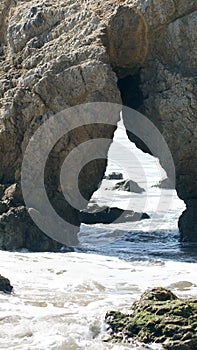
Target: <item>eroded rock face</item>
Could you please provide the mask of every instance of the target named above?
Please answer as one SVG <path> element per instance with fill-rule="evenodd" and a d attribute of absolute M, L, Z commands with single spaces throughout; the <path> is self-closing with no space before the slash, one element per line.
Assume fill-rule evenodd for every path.
<path fill-rule="evenodd" d="M 51 116 L 69 107 L 88 102 L 112 102 L 121 103 L 120 92 L 117 86 L 117 80 L 128 76 L 135 77 L 128 86 L 126 95 L 122 91 L 122 99 L 125 104 L 140 110 L 158 126 L 170 147 L 175 163 L 177 175 L 177 190 L 180 198 L 184 199 L 189 208 L 179 226 L 184 239 L 197 240 L 196 213 L 193 209 L 197 195 L 196 170 L 197 129 L 195 115 L 196 101 L 194 91 L 194 72 L 196 65 L 195 41 L 196 1 L 169 0 L 165 2 L 159 0 L 117 1 L 55 1 L 49 0 L 42 1 L 2 0 L 0 6 L 0 102 L 0 218 L 1 248 L 8 249 L 13 246 L 16 250 L 30 245 L 26 243 L 31 236 L 31 244 L 38 249 L 49 250 L 47 244 L 41 244 L 43 235 L 45 243 L 49 240 L 49 245 L 56 250 L 57 244 L 39 231 L 28 216 L 20 191 L 20 174 L 23 155 L 30 138 L 42 123 Z M 113 138 L 114 126 L 95 128 L 88 126 L 80 130 L 74 130 L 57 144 L 49 158 L 45 174 L 45 179 L 48 195 L 59 215 L 79 226 L 78 212 L 63 201 L 58 179 L 59 169 L 65 158 L 73 147 L 87 140 L 101 137 Z M 96 160 L 83 169 L 79 179 L 81 192 L 88 200 L 96 189 L 104 174 L 106 164 L 105 160 Z M 115 124 L 119 118 L 118 113 L 112 117 Z M 143 149 L 144 145 L 135 140 L 139 147 Z M 190 230 L 191 218 L 193 230 Z"/>
<path fill-rule="evenodd" d="M 126 44 L 129 52 L 131 43 L 133 55 L 138 57 L 138 65 L 132 57 L 129 64 L 126 58 L 124 63 L 120 52 L 118 56 L 120 61 L 115 60 L 116 51 L 109 49 L 110 61 L 119 78 L 119 85 L 124 104 L 140 111 L 156 125 L 166 140 L 172 154 L 176 170 L 176 187 L 179 197 L 185 201 L 187 209 L 179 222 L 182 240 L 197 241 L 197 214 L 196 210 L 197 186 L 197 136 L 196 113 L 197 104 L 196 93 L 196 82 L 195 67 L 197 63 L 196 40 L 196 33 L 195 28 L 197 17 L 197 4 L 193 1 L 184 2 L 171 0 L 166 2 L 149 0 L 136 2 L 132 11 L 136 11 L 134 18 L 138 17 L 135 33 L 128 32 L 128 19 L 125 13 L 126 2 L 116 10 L 121 29 L 119 33 L 123 41 L 127 38 Z M 132 141 L 145 152 L 150 152 L 146 145 L 129 131 L 128 135 Z M 123 119 L 126 126 L 131 125 L 130 117 L 123 113 Z M 160 159 L 162 165 L 169 175 L 168 165 Z M 140 46 L 142 35 L 144 44 L 143 50 Z M 112 18 L 110 23 L 116 22 L 116 29 L 118 20 Z M 116 43 L 110 43 L 110 47 L 114 47 Z M 129 36 L 136 38 L 128 40 Z M 112 35 L 112 40 L 116 40 Z M 132 23 L 132 15 L 130 20 Z"/>
<path fill-rule="evenodd" d="M 51 116 L 72 106 L 87 102 L 98 101 L 121 102 L 120 95 L 116 87 L 116 76 L 111 69 L 108 60 L 106 50 L 101 40 L 105 26 L 98 16 L 93 14 L 90 6 L 77 1 L 54 1 L 4 1 L 1 5 L 1 60 L 0 64 L 1 74 L 0 94 L 1 98 L 0 141 L 0 157 L 1 161 L 0 174 L 1 191 L 0 214 L 0 248 L 7 249 L 19 249 L 23 247 L 33 250 L 57 250 L 61 245 L 44 235 L 33 223 L 25 207 L 22 195 L 20 191 L 20 174 L 23 155 L 30 138 L 42 123 Z M 46 164 L 45 181 L 47 193 L 57 213 L 77 227 L 80 223 L 77 210 L 73 209 L 64 199 L 59 184 L 59 174 L 60 168 L 65 158 L 72 149 L 81 143 L 88 140 L 102 137 L 112 139 L 115 126 L 101 126 L 92 127 L 87 126 L 71 132 L 64 137 L 53 149 Z M 82 194 L 89 199 L 103 177 L 106 166 L 106 159 L 91 161 L 80 173 L 79 186 Z M 30 195 L 36 198 L 39 194 L 39 189 Z M 118 113 L 113 116 L 115 125 L 119 117 Z M 106 155 L 108 150 L 109 144 L 106 148 Z M 72 193 L 72 187 L 68 190 Z"/>

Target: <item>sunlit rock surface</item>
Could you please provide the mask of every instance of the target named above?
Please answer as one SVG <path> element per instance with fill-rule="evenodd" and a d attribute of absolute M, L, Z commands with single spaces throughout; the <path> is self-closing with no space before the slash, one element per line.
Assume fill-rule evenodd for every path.
<path fill-rule="evenodd" d="M 51 116 L 69 107 L 88 102 L 110 102 L 121 103 L 121 94 L 123 103 L 142 112 L 159 128 L 166 140 L 172 153 L 176 168 L 176 185 L 178 194 L 185 202 L 188 208 L 179 224 L 182 240 L 197 240 L 197 221 L 196 217 L 197 179 L 196 173 L 197 165 L 197 135 L 195 111 L 196 107 L 195 85 L 196 53 L 196 32 L 195 27 L 197 6 L 196 1 L 169 0 L 165 2 L 159 0 L 107 1 L 55 1 L 50 0 L 38 1 L 2 0 L 0 6 L 0 150 L 0 248 L 5 249 L 28 247 L 34 250 L 58 250 L 58 244 L 45 235 L 34 225 L 27 212 L 20 191 L 20 176 L 22 159 L 29 139 L 43 122 Z M 64 200 L 59 184 L 59 175 L 60 167 L 68 153 L 77 145 L 87 140 L 97 138 L 112 138 L 115 127 L 102 125 L 98 128 L 89 126 L 73 131 L 62 139 L 54 148 L 50 155 L 45 171 L 45 180 L 48 196 L 59 215 L 77 226 L 81 225 L 77 211 Z M 107 162 L 103 159 L 92 162 L 82 170 L 79 180 L 80 191 L 88 200 L 96 189 L 104 174 Z M 129 138 L 145 151 L 150 151 L 130 133 Z M 113 115 L 114 123 L 118 122 L 119 114 Z M 107 155 L 108 146 L 104 151 Z M 126 127 L 128 121 L 124 119 Z"/>
<path fill-rule="evenodd" d="M 185 300 L 177 298 L 171 291 L 161 287 L 158 287 L 146 292 L 141 296 L 140 300 L 135 302 L 127 315 L 117 311 L 111 311 L 106 314 L 106 321 L 110 328 L 111 337 L 108 340 L 119 342 L 122 341 L 127 342 L 131 342 L 136 339 L 144 343 L 161 343 L 165 349 L 172 350 L 176 350 L 180 349 L 185 350 L 195 350 L 197 345 L 197 326 L 196 322 L 197 312 L 197 300 L 195 299 Z"/>

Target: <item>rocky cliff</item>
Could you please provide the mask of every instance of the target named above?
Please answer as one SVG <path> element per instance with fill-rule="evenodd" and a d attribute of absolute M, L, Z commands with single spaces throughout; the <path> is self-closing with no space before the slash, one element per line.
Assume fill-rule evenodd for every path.
<path fill-rule="evenodd" d="M 195 0 L 166 0 L 127 0 L 123 1 L 113 0 L 104 1 L 80 0 L 57 1 L 47 0 L 2 0 L 0 6 L 0 157 L 0 247 L 4 249 L 17 249 L 24 247 L 33 250 L 54 250 L 59 248 L 59 244 L 42 233 L 33 223 L 25 207 L 20 185 L 22 159 L 29 140 L 41 124 L 51 116 L 72 106 L 88 102 L 110 102 L 123 103 L 144 113 L 161 131 L 172 153 L 176 169 L 176 186 L 179 197 L 185 201 L 187 209 L 180 219 L 179 224 L 182 239 L 197 241 L 197 153 L 196 98 L 195 94 L 196 44 L 196 32 L 197 4 Z M 63 198 L 58 180 L 60 166 L 65 158 L 74 147 L 87 140 L 95 138 L 112 138 L 115 127 L 106 126 L 93 127 L 88 125 L 80 130 L 74 130 L 57 143 L 48 160 L 45 171 L 45 181 L 49 197 L 58 214 L 78 226 L 79 224 L 78 211 L 70 206 Z M 96 189 L 105 172 L 106 160 L 98 159 L 89 163 L 81 172 L 79 180 L 81 192 L 88 200 Z M 137 145 L 145 151 L 150 151 L 130 132 L 129 138 L 135 141 Z M 119 116 L 117 112 L 112 118 L 114 123 L 118 122 Z M 126 126 L 129 120 L 123 115 Z"/>

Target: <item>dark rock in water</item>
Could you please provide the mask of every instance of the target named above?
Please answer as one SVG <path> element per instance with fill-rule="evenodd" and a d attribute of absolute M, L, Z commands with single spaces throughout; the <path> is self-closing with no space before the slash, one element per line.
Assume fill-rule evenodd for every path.
<path fill-rule="evenodd" d="M 146 191 L 138 185 L 135 181 L 129 180 L 125 180 L 120 182 L 119 182 L 115 185 L 113 189 L 115 190 L 116 189 L 124 191 L 132 192 L 137 193 L 142 193 Z"/>
<path fill-rule="evenodd" d="M 153 342 L 160 343 L 168 350 L 197 350 L 197 299 L 190 299 L 186 300 L 180 299 L 171 292 L 171 291 L 161 287 L 157 287 L 142 294 L 141 298 L 133 304 L 129 314 L 124 314 L 118 311 L 113 311 L 107 312 L 105 319 L 106 323 L 110 326 L 111 332 L 111 336 L 110 340 L 119 342 L 121 341 L 130 342 L 134 339 L 144 343 L 151 343 Z"/>
<path fill-rule="evenodd" d="M 181 240 L 184 242 L 192 242 L 192 241 L 196 242 L 197 236 L 197 224 L 196 226 L 197 220 L 196 216 L 197 214 L 197 198 L 192 198 L 194 199 L 189 199 L 185 201 L 186 205 L 186 209 L 182 214 L 179 219 L 178 225 L 180 233 L 181 233 Z"/>
<path fill-rule="evenodd" d="M 24 247 L 30 251 L 39 252 L 47 251 L 56 252 L 61 250 L 62 244 L 52 239 L 41 232 L 38 228 L 32 221 L 27 211 L 23 206 L 19 206 L 19 207 L 11 209 L 2 215 L 0 217 L 0 247 L 1 249 L 13 251 L 14 250 L 20 250 Z"/>
<path fill-rule="evenodd" d="M 122 180 L 123 178 L 123 177 L 122 173 L 114 172 L 111 173 L 103 178 L 106 178 L 104 179 L 111 180 Z"/>
<path fill-rule="evenodd" d="M 111 207 L 99 207 L 98 205 L 94 205 L 86 210 L 81 211 L 80 214 L 80 219 L 82 223 L 89 224 L 93 224 L 100 223 L 109 224 L 114 222 L 115 220 L 118 224 L 119 223 L 130 221 L 137 221 L 143 219 L 148 219 L 150 218 L 148 214 L 144 213 L 138 213 L 131 210 L 125 210 L 115 207 L 109 208 Z"/>
<path fill-rule="evenodd" d="M 9 279 L 6 278 L 1 275 L 0 276 L 0 291 L 2 291 L 6 293 L 11 293 L 11 292 L 13 288 L 13 286 L 11 286 Z"/>
<path fill-rule="evenodd" d="M 151 187 L 155 187 L 163 189 L 175 189 L 175 184 L 173 184 L 171 180 L 168 178 L 166 178 L 160 181 L 156 184 Z"/>
<path fill-rule="evenodd" d="M 74 252 L 74 248 L 73 247 L 63 246 L 62 246 L 60 250 L 61 254 L 62 253 Z"/>

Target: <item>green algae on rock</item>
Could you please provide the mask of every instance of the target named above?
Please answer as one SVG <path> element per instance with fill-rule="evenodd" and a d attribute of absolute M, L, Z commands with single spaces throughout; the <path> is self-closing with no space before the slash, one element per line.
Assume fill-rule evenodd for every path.
<path fill-rule="evenodd" d="M 170 291 L 162 287 L 158 287 L 146 292 L 141 296 L 139 301 L 134 302 L 128 315 L 118 311 L 111 311 L 107 312 L 105 319 L 110 328 L 110 340 L 117 342 L 130 342 L 134 340 L 137 340 L 144 343 L 151 343 L 153 342 L 160 343 L 168 350 L 197 350 L 197 299 L 192 299 L 184 300 L 179 298 Z"/>

